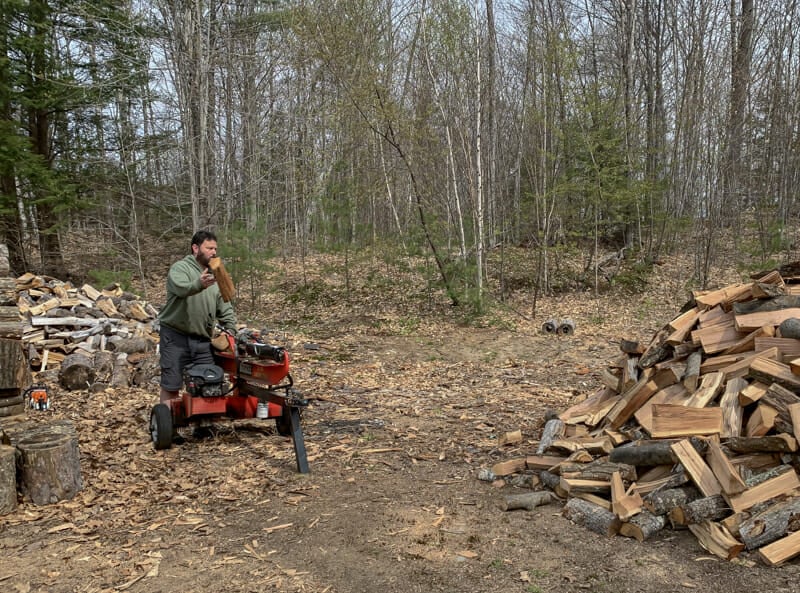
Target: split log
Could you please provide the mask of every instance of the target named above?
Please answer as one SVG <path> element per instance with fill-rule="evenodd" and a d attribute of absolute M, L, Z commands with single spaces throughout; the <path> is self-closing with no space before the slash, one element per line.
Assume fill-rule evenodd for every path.
<path fill-rule="evenodd" d="M 727 500 L 732 510 L 736 513 L 750 509 L 756 505 L 774 498 L 785 495 L 800 487 L 800 481 L 795 471 L 791 470 L 767 480 L 755 486 L 750 487 L 740 494 L 732 496 L 728 496 Z"/>
<path fill-rule="evenodd" d="M 59 382 L 62 387 L 68 390 L 73 390 L 86 389 L 94 382 L 96 374 L 92 361 L 87 354 L 79 352 L 75 352 L 65 357 L 59 372 Z"/>
<path fill-rule="evenodd" d="M 17 505 L 16 474 L 16 464 L 15 460 L 16 448 L 11 446 L 0 444 L 0 515 L 8 514 L 16 509 Z"/>
<path fill-rule="evenodd" d="M 535 492 L 531 492 L 506 496 L 502 504 L 502 510 L 507 511 L 519 509 L 532 510 L 538 506 L 545 505 L 553 502 L 554 498 L 551 492 L 547 491 L 539 491 Z"/>
<path fill-rule="evenodd" d="M 698 489 L 692 485 L 679 486 L 681 487 L 658 490 L 651 493 L 644 498 L 644 505 L 647 510 L 655 515 L 664 515 L 673 509 L 687 504 L 702 497 Z"/>
<path fill-rule="evenodd" d="M 796 527 L 796 522 L 800 514 L 800 497 L 794 496 L 785 500 L 779 501 L 747 519 L 739 527 L 739 536 L 748 550 L 753 550 L 777 540 L 785 535 L 793 523 Z"/>
<path fill-rule="evenodd" d="M 24 437 L 16 444 L 20 455 L 19 463 L 20 473 L 20 492 L 35 505 L 43 505 L 73 498 L 82 487 L 80 467 L 80 457 L 77 436 L 58 430 L 48 430 L 44 428 Z"/>
<path fill-rule="evenodd" d="M 744 548 L 744 545 L 733 537 L 725 527 L 717 523 L 707 521 L 700 524 L 695 524 L 689 525 L 689 529 L 695 536 L 702 547 L 717 556 L 726 560 L 731 560 L 739 555 Z"/>
<path fill-rule="evenodd" d="M 669 357 L 673 347 L 666 340 L 671 334 L 669 326 L 664 326 L 655 336 L 639 360 L 639 366 L 644 370 Z"/>
<path fill-rule="evenodd" d="M 800 397 L 788 389 L 776 383 L 771 383 L 759 401 L 768 405 L 776 410 L 780 419 L 789 424 L 792 422 L 791 414 L 788 408 L 793 404 L 800 403 Z"/>
<path fill-rule="evenodd" d="M 758 554 L 761 560 L 766 564 L 770 566 L 777 566 L 799 554 L 800 554 L 800 531 L 797 531 L 766 546 L 759 549 Z"/>
<path fill-rule="evenodd" d="M 651 514 L 649 511 L 643 511 L 630 519 L 627 523 L 623 523 L 620 527 L 620 535 L 634 538 L 641 542 L 645 541 L 664 528 L 666 524 L 666 520 L 664 516 Z"/>
<path fill-rule="evenodd" d="M 618 517 L 614 513 L 603 507 L 592 503 L 580 498 L 573 497 L 568 500 L 563 509 L 563 515 L 568 519 L 577 525 L 582 526 L 596 533 L 609 537 L 615 536 L 619 531 L 622 524 Z"/>
<path fill-rule="evenodd" d="M 235 289 L 232 281 L 222 261 L 219 257 L 213 257 L 209 262 L 209 267 L 216 279 L 223 301 L 227 302 L 231 301 L 235 293 Z"/>
<path fill-rule="evenodd" d="M 554 418 L 549 420 L 548 420 L 544 427 L 541 439 L 537 448 L 536 455 L 542 455 L 552 445 L 554 441 L 563 437 L 565 426 L 564 422 L 558 418 Z"/>
<path fill-rule="evenodd" d="M 700 373 L 700 367 L 702 360 L 702 354 L 699 352 L 694 352 L 687 358 L 687 365 L 682 382 L 689 392 L 694 392 L 696 389 L 698 384 Z"/>
<path fill-rule="evenodd" d="M 128 355 L 125 353 L 120 353 L 115 357 L 110 385 L 115 388 L 124 387 L 128 387 L 130 384 L 130 369 L 127 360 Z"/>
<path fill-rule="evenodd" d="M 720 436 L 724 438 L 729 437 L 737 437 L 741 436 L 743 417 L 743 408 L 739 401 L 740 393 L 747 386 L 747 382 L 741 378 L 732 378 L 726 383 L 724 392 L 721 398 L 720 405 L 723 412 L 723 427 Z"/>
<path fill-rule="evenodd" d="M 718 494 L 712 496 L 699 498 L 673 508 L 668 512 L 669 520 L 673 526 L 686 526 L 701 523 L 705 521 L 716 521 L 724 518 L 731 513 L 731 508 L 722 496 Z"/>

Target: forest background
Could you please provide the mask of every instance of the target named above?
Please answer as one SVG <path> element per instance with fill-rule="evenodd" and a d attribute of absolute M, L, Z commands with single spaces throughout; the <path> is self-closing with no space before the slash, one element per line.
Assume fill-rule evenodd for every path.
<path fill-rule="evenodd" d="M 403 255 L 414 259 L 450 303 L 475 313 L 486 310 L 487 301 L 520 287 L 538 294 L 579 287 L 635 286 L 663 256 L 678 251 L 691 257 L 686 282 L 704 287 L 724 245 L 733 250 L 742 268 L 765 268 L 774 257 L 792 260 L 798 239 L 800 111 L 800 7 L 796 0 L 294 0 L 0 0 L 0 242 L 8 243 L 13 273 L 33 271 L 58 277 L 133 282 L 170 263 L 153 257 L 162 245 L 168 258 L 187 251 L 191 231 L 211 227 L 221 236 L 222 254 L 240 290 L 258 291 L 258 274 L 276 258 L 335 251 L 346 275 L 354 255 L 367 252 L 398 266 Z M 65 251 L 83 254 L 65 263 Z"/>

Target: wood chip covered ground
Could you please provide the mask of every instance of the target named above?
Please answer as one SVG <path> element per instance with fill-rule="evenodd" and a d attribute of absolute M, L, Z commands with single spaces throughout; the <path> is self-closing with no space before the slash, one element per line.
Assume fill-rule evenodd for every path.
<path fill-rule="evenodd" d="M 2 590 L 107 593 L 302 591 L 354 593 L 427 591 L 510 591 L 568 593 L 581 590 L 650 593 L 699 589 L 715 593 L 754 588 L 794 592 L 800 569 L 795 560 L 770 568 L 759 559 L 759 548 L 740 550 L 715 526 L 731 515 L 724 493 L 703 498 L 725 501 L 726 514 L 710 524 L 682 528 L 663 512 L 664 527 L 638 540 L 651 527 L 638 520 L 638 497 L 646 506 L 649 496 L 631 486 L 645 484 L 640 466 L 609 473 L 603 436 L 578 416 L 566 422 L 560 440 L 598 441 L 589 448 L 542 449 L 547 420 L 584 405 L 622 371 L 622 350 L 646 346 L 686 300 L 683 262 L 671 262 L 657 269 L 651 292 L 620 299 L 618 295 L 571 294 L 540 299 L 535 317 L 525 295 L 509 303 L 508 312 L 483 327 L 463 324 L 446 305 L 408 297 L 424 285 L 418 277 L 391 269 L 393 292 L 376 292 L 374 283 L 386 267 L 361 261 L 359 273 L 346 278 L 329 272 L 342 264 L 320 258 L 292 268 L 290 264 L 264 279 L 264 291 L 250 308 L 240 303 L 241 316 L 255 327 L 266 328 L 291 352 L 296 386 L 312 400 L 303 417 L 311 474 L 297 474 L 290 442 L 276 433 L 273 423 L 254 421 L 220 422 L 206 438 L 186 432 L 184 443 L 165 451 L 153 451 L 146 422 L 158 391 L 153 383 L 133 383 L 141 360 L 152 359 L 152 351 L 128 354 L 129 386 L 111 386 L 109 375 L 95 376 L 96 388 L 68 389 L 58 382 L 59 364 L 49 357 L 44 371 L 33 369 L 33 380 L 49 386 L 52 407 L 46 411 L 27 410 L 7 431 L 24 430 L 26 426 L 67 422 L 74 426 L 80 446 L 82 489 L 71 499 L 39 506 L 21 497 L 15 510 L 0 517 L 0 586 Z M 672 455 L 703 462 L 719 482 L 720 452 L 741 469 L 723 438 L 712 452 L 713 433 L 655 439 L 639 426 L 635 415 L 612 433 L 631 431 L 631 443 L 668 441 L 667 462 L 654 465 L 676 467 Z M 608 537 L 572 523 L 584 510 L 572 500 L 609 508 L 617 519 L 608 523 L 626 537 Z M 784 452 L 746 454 L 764 464 L 739 473 L 747 488 L 732 496 L 744 506 L 753 502 L 754 477 L 781 465 Z M 571 467 L 597 467 L 594 475 L 558 475 L 552 489 L 533 482 L 572 455 Z M 544 333 L 543 321 L 571 319 L 575 331 L 564 335 Z M 121 314 L 114 326 L 147 336 L 147 324 Z M 515 465 L 515 473 L 486 482 L 496 464 Z M 712 542 L 732 560 L 705 551 L 700 542 Z M 785 469 L 768 488 L 790 486 Z M 693 426 L 708 426 L 714 415 L 690 418 Z M 755 402 L 742 406 L 745 430 Z M 691 477 L 681 486 L 688 494 L 699 488 Z M 573 491 L 558 501 L 562 478 Z M 319 292 L 316 302 L 308 301 L 309 284 Z M 148 291 L 154 303 L 159 299 L 155 282 Z M 139 302 L 147 312 L 146 299 L 113 298 Z M 778 437 L 775 428 L 758 438 Z M 625 449 L 625 443 L 614 443 L 611 452 Z M 665 367 L 674 355 L 653 364 Z M 527 465 L 536 456 L 543 465 Z"/>

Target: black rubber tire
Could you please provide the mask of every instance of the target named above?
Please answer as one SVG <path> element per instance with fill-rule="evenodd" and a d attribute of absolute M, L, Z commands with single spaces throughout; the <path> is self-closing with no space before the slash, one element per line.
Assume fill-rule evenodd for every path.
<path fill-rule="evenodd" d="M 154 406 L 151 412 L 150 421 L 150 429 L 151 439 L 156 450 L 162 450 L 170 448 L 172 444 L 173 428 L 172 414 L 170 408 L 166 404 L 160 403 Z"/>
<path fill-rule="evenodd" d="M 284 408 L 283 415 L 275 417 L 276 423 L 276 427 L 277 431 L 280 436 L 291 436 L 292 432 L 291 428 L 291 424 L 290 413 L 288 408 Z"/>

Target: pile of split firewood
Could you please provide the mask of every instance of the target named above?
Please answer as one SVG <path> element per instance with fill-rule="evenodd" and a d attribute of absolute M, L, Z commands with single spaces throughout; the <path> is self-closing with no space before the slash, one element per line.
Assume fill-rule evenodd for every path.
<path fill-rule="evenodd" d="M 575 523 L 607 536 L 621 535 L 646 540 L 665 528 L 689 528 L 704 548 L 722 558 L 733 559 L 745 550 L 754 552 L 767 565 L 778 565 L 800 554 L 800 488 L 798 452 L 800 433 L 800 287 L 792 265 L 715 291 L 696 292 L 681 312 L 656 334 L 648 345 L 621 340 L 622 356 L 603 372 L 603 387 L 583 401 L 548 417 L 535 454 L 498 463 L 488 472 L 493 479 L 533 472 L 535 485 L 544 491 L 508 497 L 507 508 L 530 507 L 550 501 L 553 495 L 565 500 L 564 515 Z"/>
<path fill-rule="evenodd" d="M 23 323 L 16 325 L 31 370 L 40 373 L 51 370 L 57 373 L 59 386 L 69 390 L 148 385 L 158 373 L 158 362 L 155 352 L 157 335 L 153 323 L 158 313 L 153 306 L 115 284 L 99 290 L 88 284 L 78 287 L 51 277 L 26 273 L 15 280 L 16 304 Z"/>

